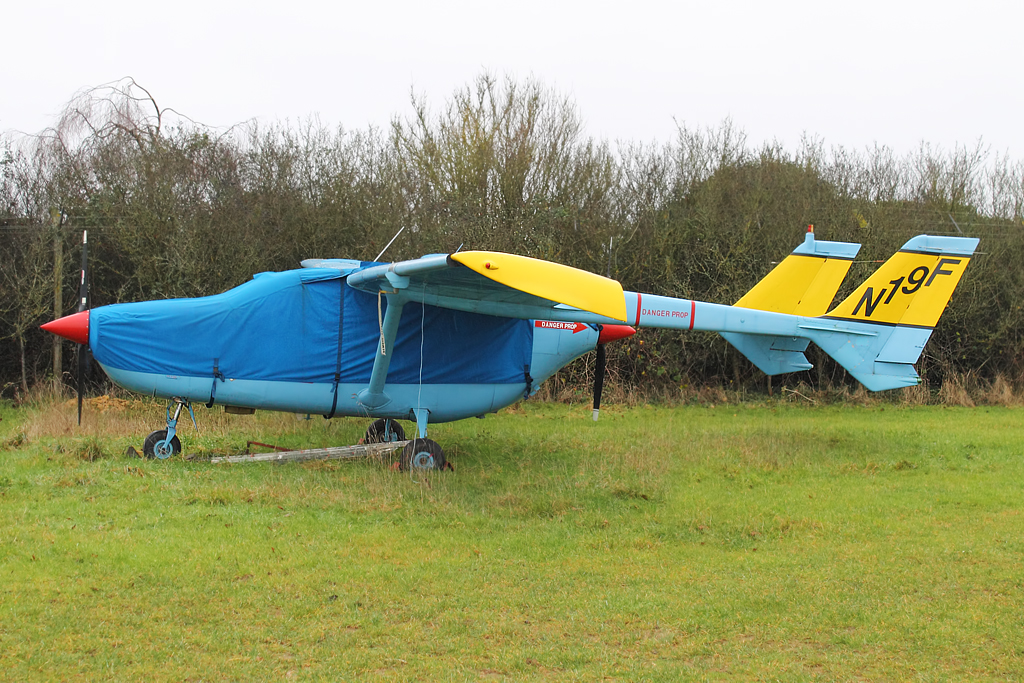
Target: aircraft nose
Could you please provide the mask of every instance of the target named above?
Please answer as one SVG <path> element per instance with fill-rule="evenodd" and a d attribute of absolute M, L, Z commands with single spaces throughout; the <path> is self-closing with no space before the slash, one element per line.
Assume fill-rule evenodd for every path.
<path fill-rule="evenodd" d="M 80 312 L 66 316 L 42 325 L 41 328 L 47 331 L 70 340 L 79 344 L 88 345 L 89 341 L 89 316 L 90 310 Z"/>
<path fill-rule="evenodd" d="M 599 335 L 598 344 L 603 344 L 634 335 L 636 331 L 632 326 L 624 325 L 603 325 Z"/>

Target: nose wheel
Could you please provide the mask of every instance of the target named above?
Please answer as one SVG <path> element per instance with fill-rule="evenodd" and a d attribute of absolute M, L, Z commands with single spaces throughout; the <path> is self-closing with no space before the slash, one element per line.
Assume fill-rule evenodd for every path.
<path fill-rule="evenodd" d="M 149 434 L 144 442 L 143 453 L 146 458 L 166 459 L 181 452 L 181 444 L 179 438 L 175 435 L 168 439 L 167 436 L 167 430 L 157 430 Z"/>
<path fill-rule="evenodd" d="M 149 458 L 166 459 L 181 453 L 181 443 L 176 434 L 176 430 L 178 419 L 183 408 L 187 409 L 194 425 L 198 431 L 192 406 L 188 401 L 175 397 L 167 407 L 167 429 L 154 431 L 148 435 L 144 443 L 143 450 L 144 457 Z M 175 406 L 172 414 L 171 406 Z"/>

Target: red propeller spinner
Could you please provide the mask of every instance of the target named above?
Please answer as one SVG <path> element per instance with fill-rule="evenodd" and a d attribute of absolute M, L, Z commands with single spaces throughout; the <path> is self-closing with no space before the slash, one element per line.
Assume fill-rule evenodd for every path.
<path fill-rule="evenodd" d="M 89 309 L 81 312 L 75 313 L 52 321 L 41 326 L 42 329 L 60 336 L 79 344 L 85 345 L 89 345 Z"/>

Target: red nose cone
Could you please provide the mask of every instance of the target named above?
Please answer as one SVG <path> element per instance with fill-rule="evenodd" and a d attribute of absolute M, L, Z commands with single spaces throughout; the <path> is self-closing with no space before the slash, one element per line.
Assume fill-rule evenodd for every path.
<path fill-rule="evenodd" d="M 599 335 L 598 344 L 603 344 L 634 335 L 636 331 L 632 326 L 624 325 L 603 325 Z"/>
<path fill-rule="evenodd" d="M 89 310 L 66 316 L 40 326 L 45 330 L 65 338 L 77 343 L 87 345 L 89 341 Z"/>

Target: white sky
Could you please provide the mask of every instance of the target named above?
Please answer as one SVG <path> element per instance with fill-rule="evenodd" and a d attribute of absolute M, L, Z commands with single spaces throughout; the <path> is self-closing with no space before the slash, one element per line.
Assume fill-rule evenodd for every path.
<path fill-rule="evenodd" d="M 36 132 L 53 123 L 60 109 L 78 89 L 132 76 L 159 101 L 207 125 L 226 126 L 252 118 L 293 121 L 317 114 L 323 123 L 354 129 L 386 125 L 394 115 L 409 116 L 411 88 L 438 109 L 451 94 L 486 70 L 498 76 L 533 77 L 576 101 L 591 136 L 610 140 L 671 141 L 678 121 L 693 127 L 716 126 L 729 116 L 754 144 L 775 138 L 792 150 L 805 132 L 833 145 L 861 148 L 876 142 L 906 153 L 923 141 L 949 149 L 957 143 L 973 145 L 980 137 L 994 152 L 1024 159 L 1024 2 L 1007 0 L 935 1 L 855 0 L 840 4 L 826 0 L 568 2 L 528 0 L 500 3 L 461 0 L 349 2 L 179 0 L 172 3 L 119 2 L 112 0 L 12 0 L 2 11 L 4 38 L 0 54 L 0 131 Z"/>

